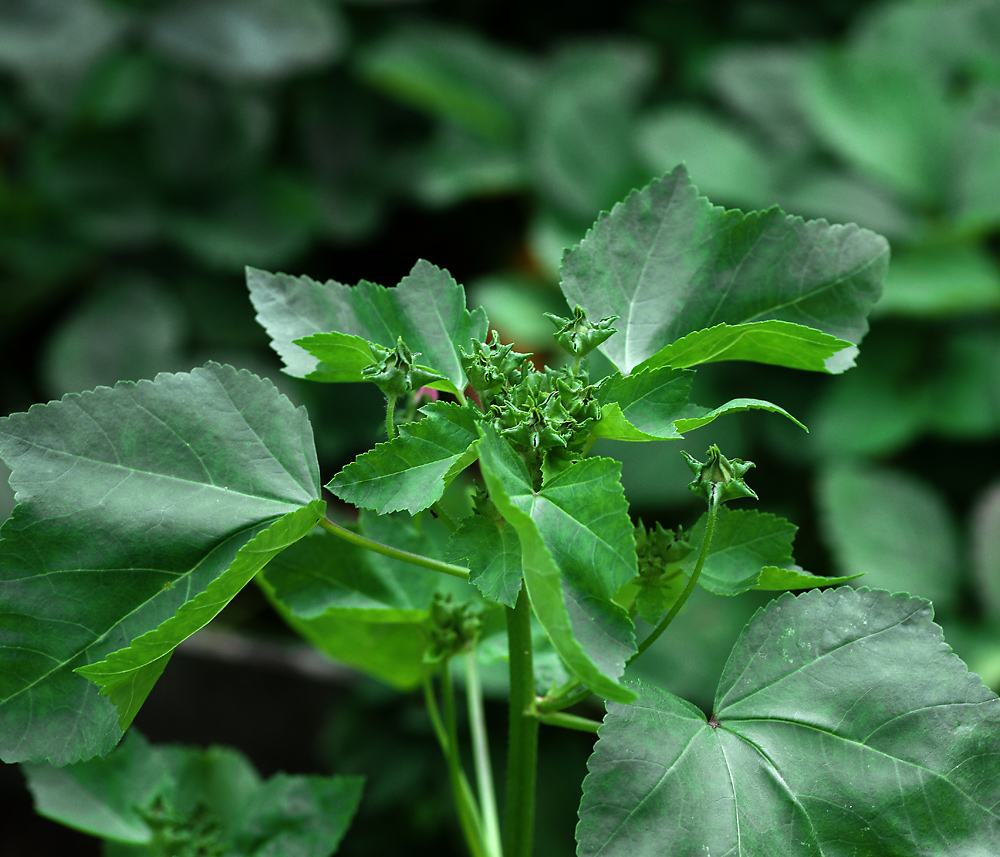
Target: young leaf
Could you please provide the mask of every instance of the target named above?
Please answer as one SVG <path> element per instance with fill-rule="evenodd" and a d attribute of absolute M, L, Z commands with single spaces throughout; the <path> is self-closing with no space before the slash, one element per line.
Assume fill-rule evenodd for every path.
<path fill-rule="evenodd" d="M 121 721 L 137 706 L 125 704 L 122 713 L 75 669 L 94 665 L 153 631 L 134 652 L 117 657 L 139 695 L 147 691 L 173 645 L 209 621 L 275 549 L 308 530 L 322 514 L 318 468 L 310 424 L 304 409 L 294 407 L 269 381 L 212 362 L 199 370 L 73 395 L 0 420 L 0 455 L 10 464 L 19 506 L 4 527 L 0 548 L 0 648 L 5 667 L 0 673 L 0 757 L 12 761 L 48 759 L 59 765 L 109 751 L 121 737 Z"/>
<path fill-rule="evenodd" d="M 621 487 L 619 465 L 611 460 L 588 458 L 566 469 L 537 492 L 533 490 L 524 463 L 490 426 L 481 426 L 480 463 L 491 500 L 518 536 L 521 545 L 524 579 L 534 612 L 565 663 L 589 688 L 609 699 L 626 700 L 633 698 L 617 681 L 635 647 L 632 626 L 624 612 L 612 600 L 615 593 L 636 575 L 634 533 Z"/>
<path fill-rule="evenodd" d="M 715 207 L 697 193 L 682 166 L 634 194 L 600 218 L 582 242 L 564 255 L 561 287 L 569 305 L 581 305 L 592 319 L 620 315 L 615 325 L 619 332 L 600 347 L 604 354 L 625 374 L 687 334 L 723 323 L 737 325 L 773 319 L 813 327 L 838 338 L 857 344 L 867 330 L 866 318 L 880 293 L 888 262 L 888 244 L 881 236 L 853 225 L 841 226 L 789 216 L 776 208 L 747 214 Z"/>
<path fill-rule="evenodd" d="M 676 419 L 673 424 L 679 432 L 687 432 L 703 426 L 713 421 L 724 414 L 754 410 L 764 410 L 780 414 L 807 431 L 806 426 L 782 408 L 772 403 L 763 400 L 743 398 L 737 398 L 730 401 L 714 409 L 709 410 L 698 406 L 692 406 L 688 413 L 692 415 Z"/>
<path fill-rule="evenodd" d="M 577 834 L 580 857 L 650 857 L 663 854 L 667 842 L 670 854 L 741 854 L 750 857 L 792 857 L 858 854 L 990 854 L 1000 839 L 1000 701 L 945 645 L 928 602 L 901 594 L 841 588 L 780 597 L 757 613 L 736 643 L 719 683 L 711 719 L 689 703 L 655 687 L 635 685 L 640 700 L 632 706 L 610 704 L 584 783 Z"/>
<path fill-rule="evenodd" d="M 809 327 L 784 321 L 770 320 L 731 325 L 724 323 L 690 333 L 661 349 L 643 362 L 638 368 L 653 368 L 667 365 L 680 368 L 727 360 L 743 360 L 783 366 L 791 368 L 837 374 L 853 366 L 858 348 L 851 343 Z"/>
<path fill-rule="evenodd" d="M 509 526 L 500 527 L 480 515 L 473 515 L 466 519 L 452 535 L 447 548 L 445 558 L 449 561 L 465 561 L 470 571 L 470 581 L 477 586 L 486 598 L 513 607 L 521 587 L 522 573 L 522 560 L 520 546 L 516 532 Z"/>
<path fill-rule="evenodd" d="M 682 438 L 672 422 L 688 409 L 691 384 L 694 376 L 694 371 L 663 366 L 638 372 L 627 377 L 612 375 L 602 381 L 597 392 L 597 399 L 601 407 L 601 418 L 592 427 L 592 436 L 627 441 L 639 441 Z"/>
<path fill-rule="evenodd" d="M 470 350 L 472 337 L 484 341 L 489 326 L 482 308 L 471 313 L 466 309 L 464 289 L 445 271 L 421 259 L 394 289 L 363 281 L 353 288 L 330 280 L 322 285 L 307 277 L 295 277 L 247 268 L 247 282 L 258 320 L 271 337 L 273 347 L 283 359 L 287 374 L 304 378 L 318 371 L 320 380 L 328 369 L 321 366 L 315 357 L 295 342 L 310 335 L 332 331 L 358 337 L 392 350 L 401 336 L 411 352 L 420 352 L 420 363 L 447 378 L 452 392 L 465 390 L 466 380 L 460 361 L 460 346 Z"/>
<path fill-rule="evenodd" d="M 414 514 L 438 501 L 451 480 L 475 460 L 478 441 L 476 430 L 477 419 L 473 407 L 443 402 L 431 402 L 423 407 L 426 416 L 416 422 L 399 426 L 399 436 L 390 441 L 378 444 L 342 469 L 326 486 L 336 496 L 359 507 L 385 513 L 404 510 Z"/>

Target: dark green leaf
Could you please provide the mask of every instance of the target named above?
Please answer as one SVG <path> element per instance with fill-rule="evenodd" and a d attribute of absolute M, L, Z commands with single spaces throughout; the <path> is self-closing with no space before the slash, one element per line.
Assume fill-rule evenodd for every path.
<path fill-rule="evenodd" d="M 637 575 L 633 532 L 620 482 L 619 464 L 607 459 L 588 458 L 566 469 L 535 493 L 524 464 L 511 447 L 488 426 L 481 426 L 480 461 L 490 497 L 509 525 L 516 531 L 521 545 L 524 579 L 534 611 L 566 665 L 591 689 L 609 699 L 631 699 L 631 695 L 617 683 L 629 655 L 635 651 L 633 629 L 624 612 L 612 600 L 619 589 Z"/>
<path fill-rule="evenodd" d="M 811 327 L 856 344 L 867 330 L 866 318 L 880 292 L 888 261 L 888 244 L 882 237 L 852 225 L 840 226 L 788 216 L 776 208 L 748 214 L 723 210 L 697 194 L 682 166 L 634 194 L 599 219 L 583 241 L 564 256 L 561 287 L 570 305 L 582 305 L 591 318 L 619 315 L 618 332 L 600 348 L 625 374 L 683 336 L 719 324 L 740 325 L 755 321 L 780 320 Z"/>
<path fill-rule="evenodd" d="M 270 273 L 251 268 L 247 269 L 247 281 L 258 320 L 272 337 L 272 346 L 283 359 L 287 374 L 303 378 L 320 369 L 316 359 L 293 341 L 315 334 L 333 331 L 359 337 L 392 350 L 401 336 L 412 353 L 420 352 L 419 361 L 450 380 L 452 392 L 465 390 L 466 380 L 461 366 L 459 347 L 470 351 L 472 337 L 485 342 L 488 322 L 481 308 L 471 313 L 466 308 L 464 290 L 446 271 L 420 260 L 397 287 L 390 289 L 365 281 L 352 288 L 333 281 L 321 284 L 309 278 Z"/>
<path fill-rule="evenodd" d="M 842 574 L 866 573 L 866 582 L 893 591 L 905 591 L 930 599 L 941 610 L 947 610 L 957 600 L 961 573 L 959 547 L 955 525 L 947 505 L 934 488 L 913 475 L 876 466 L 840 465 L 822 474 L 818 488 L 824 535 Z"/>
<path fill-rule="evenodd" d="M 928 602 L 900 594 L 842 588 L 783 596 L 756 614 L 734 647 L 719 684 L 711 720 L 691 704 L 655 687 L 635 685 L 640 697 L 635 705 L 610 704 L 585 780 L 577 834 L 580 856 L 660 857 L 667 842 L 671 855 L 740 854 L 746 857 L 830 857 L 834 855 L 991 854 L 1000 836 L 996 807 L 1000 797 L 1000 700 L 945 646 Z"/>
<path fill-rule="evenodd" d="M 426 415 L 417 422 L 400 425 L 399 436 L 390 441 L 378 444 L 341 470 L 326 487 L 340 498 L 357 506 L 383 513 L 405 510 L 413 514 L 432 505 L 440 499 L 449 482 L 475 460 L 477 440 L 475 412 L 472 405 L 462 406 L 453 403 L 433 402 L 422 407 Z"/>
<path fill-rule="evenodd" d="M 464 561 L 470 569 L 470 581 L 477 586 L 486 598 L 513 607 L 521 587 L 522 573 L 522 562 L 520 546 L 516 532 L 509 526 L 500 526 L 479 515 L 473 515 L 466 519 L 453 534 L 448 545 L 445 558 L 449 561 Z"/>
<path fill-rule="evenodd" d="M 0 753 L 6 760 L 47 759 L 60 764 L 106 752 L 121 738 L 120 717 L 126 722 L 142 699 L 123 700 L 121 713 L 75 670 L 95 665 L 124 649 L 101 668 L 103 683 L 134 682 L 136 694 L 146 693 L 175 644 L 208 622 L 277 549 L 307 532 L 323 514 L 312 431 L 304 409 L 294 407 L 268 382 L 246 372 L 211 363 L 202 369 L 72 396 L 0 420 L 0 453 L 10 465 L 19 506 L 3 528 L 0 546 L 0 640 L 6 669 L 0 672 Z"/>

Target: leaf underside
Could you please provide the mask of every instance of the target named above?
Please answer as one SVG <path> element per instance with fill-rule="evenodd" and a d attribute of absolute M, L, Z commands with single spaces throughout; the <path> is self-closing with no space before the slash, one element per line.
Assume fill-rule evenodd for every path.
<path fill-rule="evenodd" d="M 950 650 L 933 620 L 930 603 L 907 595 L 864 589 L 839 588 L 780 597 L 755 615 L 733 648 L 719 684 L 711 719 L 688 702 L 649 685 L 630 685 L 640 696 L 634 705 L 610 704 L 584 783 L 577 834 L 580 857 L 727 854 L 748 857 L 855 857 L 859 855 L 982 855 L 994 853 L 1000 838 L 1000 701 Z"/>

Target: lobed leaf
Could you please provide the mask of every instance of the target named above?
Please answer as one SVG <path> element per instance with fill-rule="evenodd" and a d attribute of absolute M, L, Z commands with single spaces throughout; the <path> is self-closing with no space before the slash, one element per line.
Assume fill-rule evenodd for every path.
<path fill-rule="evenodd" d="M 573 464 L 535 493 L 522 460 L 489 426 L 481 426 L 480 463 L 489 494 L 500 513 L 517 534 L 521 548 L 524 579 L 534 612 L 565 664 L 593 691 L 609 699 L 628 700 L 633 696 L 618 683 L 628 657 L 635 651 L 633 628 L 624 611 L 612 600 L 617 591 L 637 575 L 633 532 L 620 482 L 620 466 L 611 460 L 592 458 Z"/>
<path fill-rule="evenodd" d="M 781 597 L 756 613 L 735 645 L 721 677 L 711 718 L 686 701 L 644 683 L 633 685 L 640 698 L 634 705 L 610 704 L 584 782 L 578 829 L 579 855 L 644 857 L 656 855 L 739 854 L 748 857 L 845 857 L 862 854 L 929 854 L 974 855 L 993 853 L 1000 834 L 1000 701 L 945 645 L 928 602 L 902 594 L 841 588 Z"/>
<path fill-rule="evenodd" d="M 353 287 L 332 281 L 321 284 L 310 278 L 268 273 L 254 268 L 247 268 L 247 283 L 259 322 L 271 336 L 272 346 L 282 358 L 287 374 L 305 379 L 318 371 L 317 380 L 325 380 L 324 374 L 331 371 L 295 341 L 317 334 L 332 331 L 357 337 L 393 349 L 401 336 L 412 353 L 420 352 L 420 363 L 447 378 L 451 386 L 441 386 L 452 392 L 464 390 L 467 382 L 460 361 L 460 347 L 470 352 L 472 337 L 485 342 L 488 323 L 482 308 L 470 313 L 466 308 L 464 289 L 444 270 L 421 259 L 394 289 L 363 281 Z"/>
<path fill-rule="evenodd" d="M 603 353 L 626 375 L 664 348 L 691 333 L 724 323 L 732 326 L 773 319 L 810 327 L 855 344 L 868 331 L 866 318 L 879 295 L 890 255 L 885 238 L 853 225 L 841 226 L 789 216 L 776 208 L 747 214 L 715 207 L 696 192 L 683 166 L 628 197 L 599 219 L 581 243 L 567 252 L 563 258 L 561 287 L 569 305 L 581 305 L 592 319 L 618 314 L 617 334 L 601 346 Z"/>
<path fill-rule="evenodd" d="M 311 425 L 303 408 L 295 408 L 271 383 L 247 372 L 211 363 L 200 369 L 73 395 L 0 420 L 0 454 L 10 466 L 19 505 L 1 531 L 0 558 L 0 756 L 8 761 L 47 759 L 59 765 L 109 751 L 164 664 L 171 647 L 208 621 L 273 552 L 311 527 L 323 512 Z M 101 673 L 114 690 L 121 712 L 76 670 L 96 664 L 135 643 L 137 649 L 114 657 Z"/>
<path fill-rule="evenodd" d="M 470 582 L 477 586 L 486 598 L 513 608 L 521 587 L 522 575 L 522 561 L 520 545 L 516 531 L 511 527 L 498 525 L 479 515 L 473 515 L 463 521 L 449 541 L 445 557 L 449 561 L 465 561 L 470 571 Z"/>
<path fill-rule="evenodd" d="M 400 426 L 398 436 L 390 441 L 378 444 L 371 450 L 360 455 L 337 474 L 326 487 L 338 497 L 359 507 L 385 513 L 405 510 L 413 514 L 432 505 L 439 500 L 450 481 L 475 460 L 478 437 L 476 433 L 477 416 L 473 407 L 443 402 L 432 402 L 422 407 L 426 415 L 418 421 Z"/>

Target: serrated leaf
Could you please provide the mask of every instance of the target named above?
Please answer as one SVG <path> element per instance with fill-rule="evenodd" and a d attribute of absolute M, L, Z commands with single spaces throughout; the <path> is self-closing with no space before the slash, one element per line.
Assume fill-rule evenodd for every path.
<path fill-rule="evenodd" d="M 799 369 L 838 374 L 853 366 L 858 347 L 851 343 L 809 327 L 784 321 L 770 320 L 735 325 L 719 324 L 707 329 L 693 331 L 661 349 L 643 362 L 637 369 L 671 366 L 681 368 L 728 360 L 744 360 Z"/>
<path fill-rule="evenodd" d="M 421 259 L 394 289 L 363 281 L 353 288 L 331 280 L 321 284 L 309 278 L 270 273 L 252 268 L 247 268 L 247 282 L 259 322 L 271 336 L 272 346 L 282 358 L 287 374 L 304 379 L 319 368 L 318 361 L 294 341 L 315 334 L 332 331 L 359 337 L 392 350 L 401 336 L 411 352 L 420 352 L 420 362 L 449 380 L 451 392 L 464 390 L 467 381 L 461 366 L 459 347 L 470 351 L 472 337 L 485 342 L 489 322 L 481 308 L 470 313 L 466 308 L 464 289 L 444 270 Z"/>
<path fill-rule="evenodd" d="M 443 402 L 432 402 L 422 408 L 426 415 L 417 422 L 400 425 L 399 436 L 390 441 L 378 444 L 343 468 L 326 486 L 336 496 L 359 507 L 385 513 L 405 510 L 414 514 L 438 501 L 451 480 L 475 460 L 478 441 L 476 430 L 477 419 L 473 407 Z"/>
<path fill-rule="evenodd" d="M 46 759 L 62 764 L 109 751 L 121 737 L 118 711 L 77 669 L 101 661 L 163 625 L 190 604 L 176 623 L 170 623 L 154 638 L 161 652 L 221 605 L 212 596 L 222 596 L 263 557 L 252 555 L 274 537 L 279 543 L 320 513 L 318 468 L 311 429 L 304 409 L 294 407 L 270 382 L 246 372 L 211 363 L 199 370 L 73 395 L 0 420 L 0 453 L 13 470 L 11 481 L 20 504 L 3 528 L 0 543 L 0 642 L 5 667 L 0 673 L 0 754 L 6 760 Z M 300 513 L 242 554 L 239 550 L 268 528 L 296 511 Z M 138 685 L 149 684 L 157 668 L 150 663 L 136 675 Z M 232 576 L 201 598 L 227 572 Z"/>
<path fill-rule="evenodd" d="M 711 719 L 688 702 L 649 685 L 633 685 L 640 697 L 635 705 L 610 704 L 584 783 L 577 836 L 580 857 L 660 857 L 667 842 L 671 855 L 738 854 L 748 857 L 791 857 L 875 854 L 991 854 L 1000 838 L 1000 701 L 945 645 L 928 602 L 901 594 L 841 588 L 779 598 L 758 612 L 737 641 L 719 683 Z"/>
<path fill-rule="evenodd" d="M 618 684 L 626 660 L 635 650 L 633 629 L 624 611 L 612 601 L 617 590 L 637 575 L 633 531 L 620 485 L 619 463 L 604 459 L 588 458 L 566 469 L 538 492 L 533 491 L 525 465 L 513 450 L 488 426 L 481 426 L 480 463 L 489 494 L 500 513 L 517 534 L 520 541 L 525 585 L 535 614 L 565 663 L 590 689 L 608 699 L 627 700 L 633 697 Z"/>
<path fill-rule="evenodd" d="M 363 782 L 361 777 L 276 776 L 263 781 L 248 760 L 233 748 L 213 747 L 205 750 L 177 745 L 151 745 L 134 730 L 109 756 L 61 768 L 39 763 L 22 766 L 39 815 L 106 840 L 140 846 L 152 846 L 156 838 L 147 818 L 156 803 L 188 831 L 198 830 L 226 853 L 263 854 L 295 854 L 304 857 L 326 857 L 336 849 L 358 808 Z"/>
<path fill-rule="evenodd" d="M 760 577 L 753 589 L 765 591 L 784 591 L 809 589 L 834 585 L 839 585 L 863 576 L 858 574 L 836 577 L 826 577 L 810 574 L 798 568 L 768 566 L 761 569 Z"/>
<path fill-rule="evenodd" d="M 683 167 L 633 194 L 600 218 L 581 243 L 564 254 L 561 288 L 570 306 L 580 304 L 593 319 L 618 314 L 617 333 L 600 347 L 604 354 L 625 374 L 685 335 L 720 324 L 739 325 L 757 321 L 780 320 L 813 327 L 838 338 L 857 344 L 867 330 L 866 318 L 879 294 L 888 262 L 888 243 L 879 235 L 852 225 L 842 226 L 788 216 L 777 208 L 746 214 L 715 207 L 692 186 Z"/>
<path fill-rule="evenodd" d="M 599 387 L 596 396 L 601 408 L 601 418 L 592 426 L 592 436 L 625 441 L 642 441 L 664 439 L 679 439 L 681 435 L 673 424 L 673 420 L 685 412 L 688 405 L 691 385 L 694 375 L 693 371 L 662 366 L 654 369 L 639 371 L 627 377 L 613 375 L 604 380 Z"/>
<path fill-rule="evenodd" d="M 477 586 L 487 599 L 513 607 L 521 587 L 522 575 L 522 560 L 519 540 L 515 530 L 509 526 L 499 526 L 479 515 L 473 515 L 466 519 L 452 535 L 447 546 L 445 558 L 449 561 L 464 561 L 470 569 L 470 582 Z"/>
<path fill-rule="evenodd" d="M 679 418 L 674 421 L 675 428 L 681 432 L 687 432 L 703 426 L 713 421 L 720 416 L 731 413 L 742 412 L 750 410 L 764 410 L 780 414 L 804 429 L 808 430 L 805 425 L 782 408 L 772 403 L 763 400 L 742 398 L 730 400 L 730 401 L 714 409 L 709 410 L 696 406 L 691 411 L 701 412 L 699 415 Z"/>
<path fill-rule="evenodd" d="M 324 531 L 312 534 L 279 555 L 258 579 L 269 599 L 289 625 L 326 655 L 404 690 L 418 685 L 424 670 L 422 659 L 428 640 L 424 625 L 433 595 L 443 582 L 440 574 L 360 548 Z M 405 516 L 378 515 L 363 512 L 359 519 L 359 533 L 376 541 L 418 554 L 437 554 L 439 546 L 426 532 L 417 533 Z"/>
<path fill-rule="evenodd" d="M 311 380 L 341 383 L 360 383 L 369 380 L 362 375 L 362 371 L 369 366 L 378 363 L 378 359 L 372 350 L 371 343 L 359 336 L 334 331 L 316 334 L 294 340 L 293 344 L 299 346 L 317 359 L 317 366 L 307 377 Z"/>

